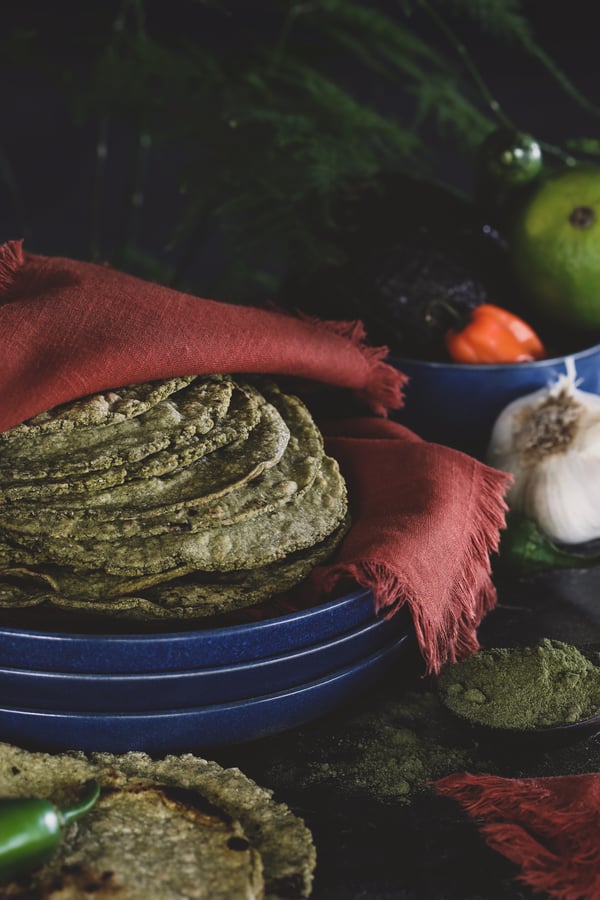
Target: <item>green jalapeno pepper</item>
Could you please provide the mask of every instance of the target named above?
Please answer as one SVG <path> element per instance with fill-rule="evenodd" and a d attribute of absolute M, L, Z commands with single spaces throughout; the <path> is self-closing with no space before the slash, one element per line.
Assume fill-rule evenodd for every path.
<path fill-rule="evenodd" d="M 519 575 L 526 575 L 553 569 L 588 568 L 600 565 L 600 555 L 580 553 L 559 547 L 543 534 L 533 521 L 512 512 L 507 517 L 507 527 L 501 536 L 499 563 L 505 569 Z"/>
<path fill-rule="evenodd" d="M 98 782 L 94 780 L 86 783 L 81 799 L 65 810 L 57 810 L 49 801 L 38 798 L 0 798 L 0 883 L 5 883 L 26 872 L 34 869 L 48 861 L 59 847 L 64 826 L 89 811 L 98 799 L 100 788 Z"/>

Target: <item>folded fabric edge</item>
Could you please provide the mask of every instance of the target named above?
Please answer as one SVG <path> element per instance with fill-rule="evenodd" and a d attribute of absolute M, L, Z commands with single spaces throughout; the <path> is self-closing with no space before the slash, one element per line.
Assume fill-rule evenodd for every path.
<path fill-rule="evenodd" d="M 285 341 L 289 338 L 290 351 L 274 357 L 262 346 L 257 358 L 254 345 L 244 358 L 226 371 L 247 372 L 306 378 L 316 383 L 346 389 L 367 405 L 374 414 L 384 417 L 403 405 L 403 387 L 408 378 L 386 359 L 390 350 L 384 346 L 369 346 L 364 325 L 359 321 L 322 321 L 300 314 L 278 309 L 239 307 L 241 319 L 240 331 L 245 334 L 253 327 L 248 315 L 255 315 L 254 326 L 258 329 L 276 329 L 283 312 L 300 327 L 282 330 Z M 74 316 L 78 330 L 77 352 L 81 358 L 81 347 L 94 344 L 96 364 L 103 366 L 100 376 L 90 379 L 87 369 L 84 379 L 79 371 L 74 374 L 69 368 L 69 358 L 64 354 L 52 371 L 53 380 L 52 397 L 52 403 L 36 404 L 32 398 L 37 396 L 36 383 L 28 383 L 27 408 L 19 413 L 23 391 L 22 369 L 26 362 L 31 374 L 30 356 L 22 352 L 12 362 L 11 376 L 21 387 L 21 394 L 13 398 L 13 409 L 3 409 L 0 430 L 5 430 L 53 406 L 72 401 L 88 394 L 118 388 L 136 381 L 147 381 L 184 374 L 210 374 L 223 370 L 221 356 L 215 354 L 222 364 L 193 364 L 193 342 L 180 341 L 175 350 L 162 347 L 154 376 L 148 367 L 146 356 L 140 361 L 140 354 L 127 354 L 117 359 L 122 370 L 120 378 L 108 378 L 108 367 L 115 367 L 114 357 L 99 354 L 96 331 L 89 326 L 89 316 Z M 37 266 L 45 276 L 53 265 L 67 265 L 76 276 L 80 271 L 100 279 L 99 272 L 111 270 L 113 280 L 122 276 L 124 286 L 132 295 L 144 293 L 144 305 L 148 302 L 145 289 L 152 285 L 154 310 L 161 291 L 180 301 L 207 304 L 214 325 L 215 309 L 222 306 L 230 313 L 234 306 L 174 291 L 163 285 L 155 285 L 131 275 L 92 263 L 24 253 L 22 239 L 0 244 L 0 303 L 2 292 L 9 292 L 12 301 L 28 299 L 14 296 L 13 286 L 17 272 Z M 71 322 L 73 311 L 70 302 L 52 307 L 51 314 Z M 313 335 L 315 359 L 303 370 Z M 12 303 L 10 323 L 19 322 L 18 303 Z M 39 327 L 46 333 L 49 312 L 43 309 Z M 118 334 L 124 334 L 120 317 Z M 39 278 L 35 289 L 40 294 Z M 44 372 L 50 367 L 43 361 Z M 32 307 L 32 317 L 38 311 Z"/>
<path fill-rule="evenodd" d="M 485 614 L 493 608 L 497 601 L 496 588 L 492 581 L 490 555 L 499 548 L 501 529 L 505 527 L 507 505 L 504 496 L 510 478 L 507 474 L 480 464 L 481 490 L 471 523 L 469 538 L 459 577 L 450 588 L 442 623 L 437 622 L 405 576 L 394 568 L 394 564 L 364 559 L 337 563 L 314 570 L 310 578 L 317 590 L 329 592 L 339 583 L 346 583 L 350 580 L 372 590 L 376 612 L 390 617 L 406 604 L 411 615 L 419 648 L 425 664 L 425 674 L 437 674 L 444 664 L 467 656 L 479 649 L 477 629 Z"/>
<path fill-rule="evenodd" d="M 408 376 L 386 361 L 390 351 L 388 346 L 372 346 L 368 344 L 365 326 L 361 320 L 322 320 L 306 314 L 299 310 L 295 310 L 296 317 L 314 326 L 331 332 L 349 341 L 361 354 L 368 364 L 368 378 L 364 387 L 355 391 L 356 396 L 364 401 L 375 414 L 386 416 L 393 410 L 400 409 L 404 404 L 403 389 L 409 380 Z"/>
<path fill-rule="evenodd" d="M 480 491 L 474 494 L 478 498 L 472 509 L 468 539 L 463 565 L 459 570 L 459 575 L 451 589 L 450 600 L 446 605 L 443 627 L 435 627 L 427 616 L 427 611 L 417 599 L 407 598 L 420 645 L 428 648 L 426 659 L 427 674 L 438 673 L 444 664 L 455 662 L 481 649 L 476 630 L 486 614 L 497 604 L 497 594 L 491 571 L 491 555 L 499 550 L 501 532 L 506 526 L 506 517 L 508 506 L 505 496 L 512 479 L 510 475 L 480 463 L 476 469 L 480 480 Z"/>

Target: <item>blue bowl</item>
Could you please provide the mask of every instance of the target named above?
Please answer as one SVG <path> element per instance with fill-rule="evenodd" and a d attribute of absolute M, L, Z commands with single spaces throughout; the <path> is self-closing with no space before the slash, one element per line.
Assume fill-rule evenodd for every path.
<path fill-rule="evenodd" d="M 286 689 L 318 678 L 371 654 L 409 631 L 408 617 L 400 613 L 388 619 L 379 619 L 335 638 L 295 651 L 254 661 L 227 666 L 207 667 L 184 671 L 110 675 L 93 673 L 64 673 L 5 668 L 0 669 L 0 695 L 9 707 L 75 711 L 122 712 L 198 707 L 238 700 Z"/>
<path fill-rule="evenodd" d="M 0 708 L 0 740 L 26 747 L 54 751 L 74 750 L 122 753 L 133 750 L 156 754 L 191 752 L 254 740 L 299 726 L 328 713 L 373 686 L 388 674 L 398 678 L 397 667 L 413 642 L 408 635 L 402 635 L 370 655 L 321 678 L 284 690 L 230 703 L 152 712 L 114 713 L 51 711 L 35 709 Z"/>
<path fill-rule="evenodd" d="M 552 384 L 558 376 L 567 374 L 567 366 L 574 364 L 580 389 L 600 395 L 600 344 L 578 352 L 530 363 L 496 364 L 478 365 L 424 361 L 402 357 L 390 357 L 389 362 L 406 374 L 410 380 L 405 389 L 405 405 L 394 417 L 426 440 L 447 445 L 484 459 L 493 424 L 504 407 L 514 399 Z"/>
<path fill-rule="evenodd" d="M 373 595 L 369 589 L 359 589 L 340 598 L 310 608 L 260 621 L 225 627 L 152 634 L 82 634 L 0 627 L 0 667 L 22 668 L 25 662 L 29 670 L 64 672 L 119 674 L 136 673 L 160 673 L 226 665 L 274 656 L 295 650 L 338 636 L 359 626 L 372 622 L 375 617 Z"/>

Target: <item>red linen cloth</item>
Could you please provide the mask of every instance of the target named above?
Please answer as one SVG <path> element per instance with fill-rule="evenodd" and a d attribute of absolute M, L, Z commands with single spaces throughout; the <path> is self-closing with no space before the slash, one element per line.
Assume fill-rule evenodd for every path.
<path fill-rule="evenodd" d="M 490 846 L 521 867 L 521 880 L 536 891 L 545 893 L 559 900 L 600 900 L 600 773 L 578 775 L 520 779 L 462 773 L 448 776 L 433 784 L 439 795 L 455 798 L 478 822 L 480 829 Z"/>
<path fill-rule="evenodd" d="M 0 246 L 0 299 L 1 379 L 0 432 L 54 405 L 91 393 L 133 383 L 179 375 L 224 372 L 249 372 L 299 376 L 355 391 L 379 414 L 401 405 L 401 390 L 405 377 L 382 361 L 386 349 L 367 347 L 360 323 L 316 323 L 275 312 L 202 299 L 132 277 L 108 267 L 66 259 L 24 254 L 21 241 L 12 241 Z"/>
<path fill-rule="evenodd" d="M 408 605 L 428 670 L 437 672 L 444 662 L 453 662 L 479 649 L 475 629 L 497 598 L 489 573 L 489 550 L 495 546 L 499 529 L 504 521 L 504 509 L 497 499 L 507 477 L 468 456 L 424 441 L 396 422 L 371 417 L 324 423 L 327 452 L 337 459 L 347 481 L 354 524 L 332 564 L 312 570 L 311 583 L 322 593 L 349 579 L 373 589 L 376 608 L 392 611 L 404 602 Z"/>
<path fill-rule="evenodd" d="M 21 242 L 9 242 L 0 248 L 0 431 L 9 428 L 42 411 L 93 392 L 177 375 L 222 372 L 258 372 L 309 379 L 311 383 L 350 389 L 369 403 L 374 412 L 383 416 L 401 405 L 404 376 L 384 361 L 387 350 L 366 345 L 361 323 L 319 323 L 281 313 L 198 298 L 95 264 L 23 253 Z M 397 423 L 376 417 L 337 423 L 328 445 L 348 481 L 353 524 L 333 564 L 314 571 L 313 584 L 321 594 L 348 580 L 372 587 L 377 608 L 390 612 L 408 603 L 428 671 L 437 671 L 445 661 L 458 659 L 477 648 L 476 628 L 496 597 L 490 574 L 490 555 L 497 547 L 506 507 L 503 497 L 509 477 L 457 451 L 424 442 Z"/>

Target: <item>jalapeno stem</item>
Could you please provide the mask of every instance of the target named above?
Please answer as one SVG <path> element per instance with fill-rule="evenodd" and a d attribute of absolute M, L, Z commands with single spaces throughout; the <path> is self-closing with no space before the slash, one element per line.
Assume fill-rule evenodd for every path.
<path fill-rule="evenodd" d="M 100 792 L 100 786 L 96 780 L 91 780 L 84 785 L 83 794 L 79 800 L 66 809 L 58 811 L 57 815 L 60 821 L 63 826 L 76 819 L 90 810 L 98 799 Z"/>

